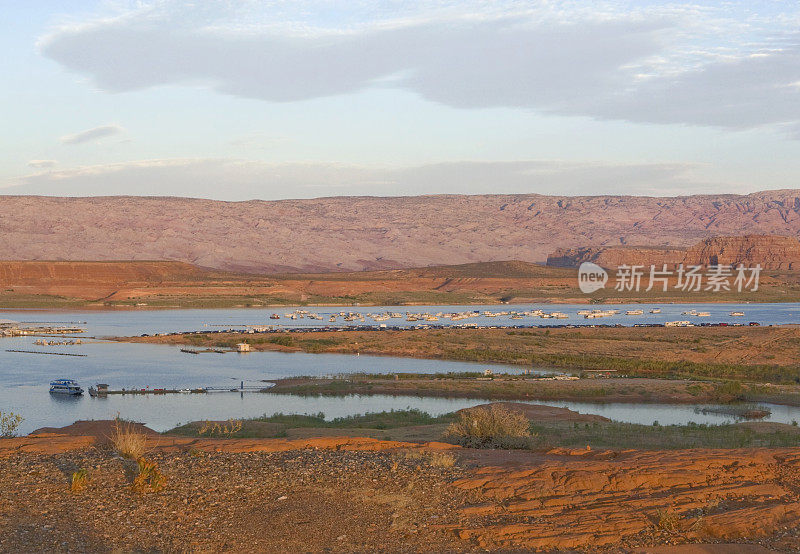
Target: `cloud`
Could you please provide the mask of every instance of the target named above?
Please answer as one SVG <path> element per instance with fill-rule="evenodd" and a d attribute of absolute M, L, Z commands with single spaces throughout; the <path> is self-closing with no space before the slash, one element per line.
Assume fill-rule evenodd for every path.
<path fill-rule="evenodd" d="M 183 3 L 166 1 L 116 16 L 61 27 L 39 41 L 42 54 L 81 74 L 90 76 L 101 89 L 114 93 L 177 84 L 208 87 L 225 94 L 276 102 L 289 102 L 353 93 L 370 88 L 390 87 L 415 93 L 429 100 L 460 108 L 510 107 L 537 110 L 541 112 L 637 122 L 698 125 L 732 129 L 800 123 L 800 34 L 791 30 L 794 19 L 778 14 L 772 20 L 684 4 L 636 8 L 598 3 L 588 9 L 577 4 L 525 3 L 525 10 L 511 2 L 504 9 L 471 4 L 463 10 L 443 8 L 402 18 L 381 17 L 357 24 L 348 19 L 323 27 L 279 13 L 276 20 L 249 11 L 239 19 L 213 1 L 198 13 Z M 304 5 L 296 17 L 316 11 Z"/>
<path fill-rule="evenodd" d="M 113 125 L 108 125 L 100 126 L 85 130 L 74 134 L 66 135 L 60 138 L 61 143 L 71 145 L 97 141 L 97 140 L 122 133 L 125 131 L 121 126 L 111 124 Z"/>
<path fill-rule="evenodd" d="M 30 167 L 42 169 L 55 167 L 57 164 L 57 160 L 30 160 L 27 165 Z"/>
<path fill-rule="evenodd" d="M 692 176 L 694 166 L 686 164 L 631 164 L 581 163 L 564 161 L 454 162 L 399 168 L 323 163 L 270 163 L 231 159 L 172 159 L 168 160 L 151 160 L 67 169 L 29 175 L 16 180 L 13 186 L 0 190 L 5 194 L 75 195 L 80 196 L 114 195 L 181 196 L 231 200 L 305 198 L 340 195 L 393 196 L 428 194 L 482 194 L 490 190 L 494 193 L 584 194 L 587 189 L 599 194 L 674 195 L 721 190 L 731 191 L 731 187 L 699 181 Z"/>

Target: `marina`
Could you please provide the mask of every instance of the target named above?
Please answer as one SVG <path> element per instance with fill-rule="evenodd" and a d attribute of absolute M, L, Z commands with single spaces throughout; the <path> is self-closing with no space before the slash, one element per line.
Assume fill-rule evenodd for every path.
<path fill-rule="evenodd" d="M 510 365 L 364 355 L 257 352 L 241 355 L 234 349 L 210 349 L 151 344 L 134 344 L 103 341 L 102 336 L 165 334 L 181 330 L 200 332 L 221 332 L 230 329 L 251 333 L 288 331 L 302 333 L 329 328 L 331 314 L 336 314 L 336 329 L 358 329 L 363 325 L 359 316 L 345 323 L 339 313 L 360 313 L 371 326 L 391 323 L 397 329 L 454 325 L 497 326 L 502 322 L 511 327 L 594 325 L 596 320 L 611 326 L 664 325 L 671 321 L 694 323 L 681 313 L 693 309 L 712 313 L 704 321 L 710 324 L 732 324 L 742 319 L 730 312 L 745 312 L 745 325 L 751 319 L 766 325 L 797 323 L 800 319 L 800 307 L 795 304 L 692 305 L 666 304 L 598 306 L 574 305 L 544 306 L 479 306 L 471 307 L 415 306 L 413 314 L 478 313 L 466 319 L 440 317 L 438 322 L 409 322 L 400 307 L 308 309 L 324 319 L 270 319 L 272 311 L 260 309 L 61 312 L 57 319 L 84 322 L 84 333 L 71 335 L 69 341 L 89 335 L 98 339 L 74 347 L 35 345 L 36 336 L 22 335 L 1 337 L 5 348 L 0 351 L 0 405 L 25 417 L 20 432 L 29 432 L 38 427 L 69 424 L 78 419 L 108 419 L 117 416 L 145 422 L 162 431 L 180 422 L 205 418 L 254 417 L 279 411 L 297 413 L 322 411 L 333 416 L 414 407 L 435 412 L 479 404 L 480 400 L 388 397 L 306 398 L 297 396 L 250 393 L 275 379 L 300 376 L 328 376 L 351 373 L 411 373 L 484 372 L 549 374 L 551 369 Z M 110 389 L 126 393 L 71 398 L 47 394 L 49 380 L 66 375 L 83 384 L 108 383 Z M 38 325 L 43 312 L 17 311 L 0 314 L 20 326 Z M 720 415 L 687 413 L 678 405 L 674 413 L 686 413 L 686 421 L 728 421 Z M 598 319 L 584 319 L 577 311 L 620 311 Z M 794 412 L 783 417 L 779 407 L 771 417 L 789 423 L 800 415 Z M 540 309 L 547 314 L 562 313 L 568 318 L 521 315 Z M 390 316 L 388 321 L 372 321 L 368 313 Z M 501 312 L 515 312 L 523 320 L 512 320 Z M 215 386 L 220 392 L 239 389 L 240 394 L 212 393 Z M 643 315 L 625 315 L 625 311 L 642 309 Z M 208 393 L 185 394 L 185 390 L 203 390 Z M 669 420 L 661 413 L 655 418 L 663 423 Z M 280 321 L 282 327 L 269 327 L 273 321 Z M 80 348 L 78 352 L 64 352 L 66 348 Z M 296 312 L 288 307 L 281 314 Z M 181 348 L 199 353 L 181 352 Z"/>

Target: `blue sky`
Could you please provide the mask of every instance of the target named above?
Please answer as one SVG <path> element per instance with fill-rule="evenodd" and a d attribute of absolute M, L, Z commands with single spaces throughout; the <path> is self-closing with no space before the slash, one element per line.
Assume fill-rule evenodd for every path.
<path fill-rule="evenodd" d="M 372 194 L 505 193 L 677 195 L 796 188 L 800 168 L 800 9 L 796 2 L 436 2 L 411 4 L 406 2 L 106 1 L 0 1 L 4 20 L 0 43 L 10 55 L 0 58 L 3 141 L 0 151 L 0 192 L 7 194 L 105 195 L 128 194 L 189 196 L 236 200 Z"/>

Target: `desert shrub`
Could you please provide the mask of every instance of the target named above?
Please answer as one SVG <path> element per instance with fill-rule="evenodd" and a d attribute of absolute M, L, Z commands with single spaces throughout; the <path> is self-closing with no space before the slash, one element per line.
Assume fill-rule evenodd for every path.
<path fill-rule="evenodd" d="M 677 531 L 680 525 L 681 517 L 676 513 L 668 509 L 666 510 L 658 510 L 656 514 L 657 526 L 659 529 L 667 531 Z"/>
<path fill-rule="evenodd" d="M 238 433 L 242 430 L 243 424 L 242 420 L 236 420 L 230 419 L 226 422 L 221 423 L 219 422 L 205 421 L 198 432 L 200 435 L 215 436 L 232 436 Z"/>
<path fill-rule="evenodd" d="M 460 420 L 451 424 L 446 431 L 445 436 L 464 446 L 479 448 L 520 448 L 528 445 L 531 437 L 529 420 L 521 412 L 510 410 L 498 405 L 493 405 L 488 408 L 479 407 L 460 411 Z"/>
<path fill-rule="evenodd" d="M 23 419 L 21 416 L 12 412 L 0 412 L 0 438 L 7 438 L 16 436 L 16 432 Z"/>
<path fill-rule="evenodd" d="M 733 380 L 715 385 L 713 393 L 716 398 L 723 401 L 732 401 L 740 398 L 743 392 L 743 388 L 741 382 Z"/>
<path fill-rule="evenodd" d="M 144 458 L 137 459 L 138 469 L 138 473 L 133 481 L 132 487 L 134 491 L 139 493 L 154 492 L 159 492 L 165 488 L 167 479 L 160 471 L 156 462 L 147 460 Z"/>
<path fill-rule="evenodd" d="M 128 459 L 137 460 L 145 454 L 147 437 L 144 434 L 137 431 L 132 423 L 116 418 L 110 439 L 114 450 L 123 457 Z"/>
<path fill-rule="evenodd" d="M 80 492 L 84 490 L 88 484 L 89 480 L 89 475 L 87 470 L 82 468 L 76 471 L 72 474 L 70 486 L 70 491 L 74 493 Z"/>

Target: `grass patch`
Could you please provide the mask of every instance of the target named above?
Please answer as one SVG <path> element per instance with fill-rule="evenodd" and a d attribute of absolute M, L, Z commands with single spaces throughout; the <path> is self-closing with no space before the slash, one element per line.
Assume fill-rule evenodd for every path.
<path fill-rule="evenodd" d="M 156 462 L 147 460 L 144 458 L 137 459 L 138 473 L 134 479 L 132 486 L 133 490 L 138 493 L 154 492 L 158 492 L 162 490 L 166 487 L 167 479 L 160 471 Z"/>
<path fill-rule="evenodd" d="M 74 472 L 71 477 L 70 488 L 71 493 L 77 493 L 83 491 L 87 486 L 89 482 L 89 475 L 88 470 L 81 468 Z"/>
<path fill-rule="evenodd" d="M 225 422 L 204 421 L 198 432 L 199 435 L 212 437 L 215 436 L 222 436 L 231 437 L 236 435 L 241 432 L 243 425 L 242 420 L 236 420 L 230 419 Z"/>
<path fill-rule="evenodd" d="M 195 422 L 173 428 L 165 433 L 191 437 L 212 436 L 224 436 L 234 438 L 269 438 L 286 437 L 286 429 L 313 428 L 350 429 L 354 428 L 383 430 L 419 426 L 450 423 L 457 418 L 453 413 L 440 416 L 432 416 L 418 409 L 406 409 L 362 414 L 326 420 L 324 413 L 310 414 L 290 414 L 276 413 L 270 416 L 265 415 L 257 418 L 240 420 L 230 420 L 226 422 Z"/>
<path fill-rule="evenodd" d="M 757 431 L 745 425 L 732 424 L 714 425 L 690 423 L 686 425 L 646 425 L 616 422 L 597 422 L 595 423 L 574 423 L 532 424 L 532 430 L 539 435 L 543 445 L 582 448 L 588 446 L 595 448 L 626 449 L 742 448 L 759 447 L 788 447 L 800 445 L 800 432 L 792 427 L 761 431 Z"/>
<path fill-rule="evenodd" d="M 453 421 L 455 414 L 448 414 L 441 416 L 432 416 L 427 413 L 417 409 L 408 409 L 404 410 L 394 410 L 342 417 L 326 421 L 324 414 L 320 412 L 315 415 L 290 415 L 279 413 L 273 415 L 257 418 L 257 421 L 286 424 L 288 428 L 313 427 L 336 428 L 354 428 L 387 429 L 412 426 L 437 424 Z"/>
<path fill-rule="evenodd" d="M 146 445 L 147 439 L 146 435 L 136 430 L 134 424 L 116 418 L 110 439 L 114 450 L 122 457 L 133 460 L 137 460 L 143 457 L 146 451 Z"/>

